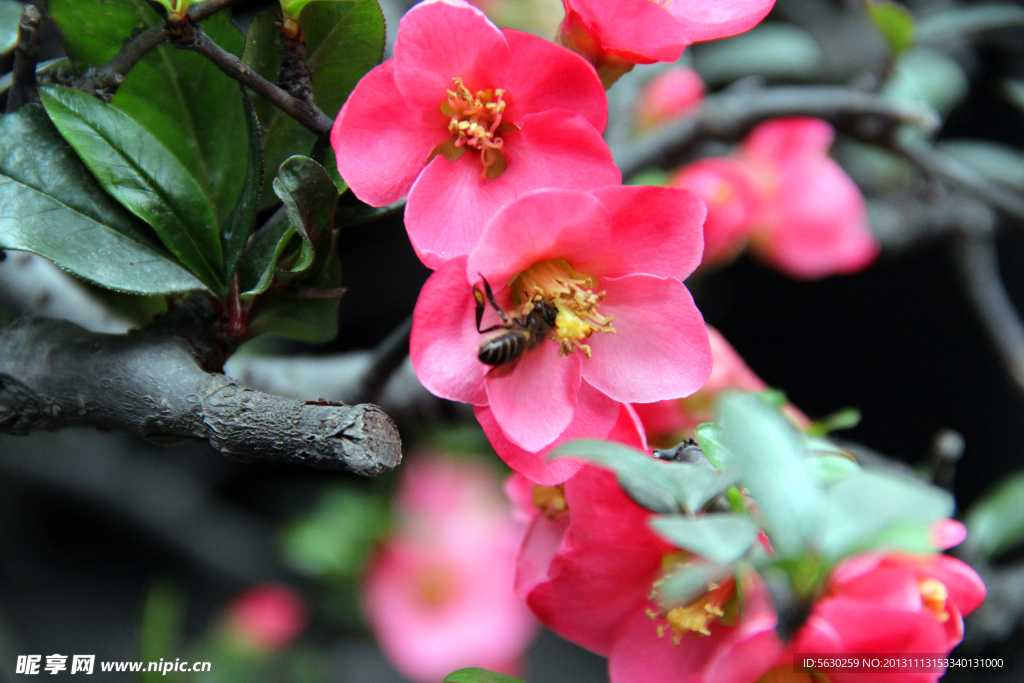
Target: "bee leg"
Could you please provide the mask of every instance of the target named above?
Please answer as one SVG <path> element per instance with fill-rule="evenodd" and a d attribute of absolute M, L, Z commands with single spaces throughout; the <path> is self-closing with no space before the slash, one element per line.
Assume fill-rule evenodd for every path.
<path fill-rule="evenodd" d="M 485 330 L 481 330 L 480 327 L 484 310 L 484 296 L 480 291 L 478 286 L 474 284 L 473 291 L 476 304 L 476 324 L 478 332 L 483 333 L 508 326 L 509 322 L 506 316 L 496 302 L 491 288 L 488 282 L 482 275 L 478 273 L 484 285 L 487 300 L 503 324 L 493 326 Z"/>

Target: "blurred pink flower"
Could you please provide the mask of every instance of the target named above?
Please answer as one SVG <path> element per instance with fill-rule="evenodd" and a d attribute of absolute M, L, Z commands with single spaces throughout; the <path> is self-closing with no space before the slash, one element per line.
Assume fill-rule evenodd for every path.
<path fill-rule="evenodd" d="M 559 28 L 557 40 L 585 57 L 594 64 L 607 88 L 635 65 L 656 62 L 673 62 L 679 59 L 686 46 L 695 42 L 727 37 L 749 30 L 764 18 L 774 5 L 774 0 L 666 0 L 657 3 L 646 0 L 563 0 L 565 17 Z"/>
<path fill-rule="evenodd" d="M 365 576 L 363 596 L 363 610 L 385 653 L 397 669 L 410 680 L 434 683 L 458 668 L 476 666 L 515 674 L 521 656 L 536 633 L 537 625 L 522 602 L 513 593 L 514 561 L 523 533 L 523 524 L 515 522 L 500 493 L 497 477 L 485 464 L 472 460 L 457 460 L 423 451 L 409 459 L 396 500 L 396 530 L 384 544 Z"/>
<path fill-rule="evenodd" d="M 620 182 L 620 175 L 601 136 L 607 121 L 607 100 L 591 67 L 574 53 L 537 37 L 509 29 L 499 30 L 480 10 L 461 0 L 428 0 L 413 7 L 401 20 L 393 57 L 371 71 L 359 82 L 337 117 L 331 136 L 341 175 L 358 198 L 374 206 L 385 206 L 408 196 L 404 219 L 415 251 L 427 266 L 433 269 L 473 248 L 482 227 L 499 207 L 523 192 L 544 187 L 590 188 Z"/>
<path fill-rule="evenodd" d="M 705 200 L 709 210 L 705 228 L 704 266 L 726 261 L 739 253 L 747 242 L 761 258 L 794 278 L 809 279 L 855 272 L 868 266 L 877 257 L 879 246 L 868 225 L 865 201 L 858 187 L 828 154 L 835 133 L 827 122 L 810 118 L 791 118 L 768 121 L 751 131 L 734 159 L 712 158 L 701 160 L 680 170 L 671 185 L 690 190 Z"/>
<path fill-rule="evenodd" d="M 705 324 L 681 278 L 690 273 L 700 258 L 703 204 L 687 192 L 670 188 L 618 186 L 588 191 L 547 189 L 530 192 L 504 207 L 485 227 L 479 242 L 468 256 L 454 259 L 433 274 L 422 289 L 416 308 L 410 348 L 413 366 L 420 381 L 436 396 L 487 408 L 509 442 L 534 454 L 556 441 L 574 422 L 588 415 L 610 428 L 619 418 L 615 403 L 646 402 L 689 395 L 704 385 L 712 366 Z M 522 353 L 516 362 L 491 367 L 477 358 L 483 338 L 476 327 L 477 302 L 472 288 L 490 281 L 499 306 L 513 316 L 524 316 L 527 310 L 546 310 L 553 320 L 535 347 Z M 496 324 L 498 316 L 487 306 L 483 325 Z"/>
<path fill-rule="evenodd" d="M 641 421 L 646 435 L 652 443 L 661 446 L 674 445 L 684 438 L 692 437 L 694 429 L 703 423 L 712 421 L 714 402 L 721 393 L 730 389 L 749 392 L 761 392 L 769 388 L 749 367 L 727 340 L 715 328 L 707 326 L 713 361 L 712 371 L 709 381 L 699 390 L 687 398 L 643 404 L 632 405 Z M 810 424 L 810 420 L 792 404 L 786 404 L 785 413 L 798 427 L 805 428 Z"/>
<path fill-rule="evenodd" d="M 291 644 L 306 627 L 308 615 L 307 608 L 298 593 L 286 585 L 274 583 L 267 583 L 253 587 L 237 597 L 228 609 L 227 620 L 229 631 L 257 650 L 276 650 Z"/>
<path fill-rule="evenodd" d="M 705 85 L 698 73 L 692 69 L 685 67 L 672 67 L 651 79 L 644 88 L 637 102 L 635 116 L 637 130 L 645 131 L 686 115 L 699 107 L 705 94 Z"/>

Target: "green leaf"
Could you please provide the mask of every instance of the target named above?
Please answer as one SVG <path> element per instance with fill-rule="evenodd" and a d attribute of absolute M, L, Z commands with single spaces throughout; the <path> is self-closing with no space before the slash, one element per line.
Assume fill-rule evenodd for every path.
<path fill-rule="evenodd" d="M 667 573 L 658 583 L 656 587 L 657 594 L 656 598 L 659 605 L 667 609 L 677 606 L 689 604 L 699 597 L 707 593 L 711 584 L 720 580 L 731 572 L 730 568 L 699 560 L 696 560 Z"/>
<path fill-rule="evenodd" d="M 123 205 L 154 228 L 163 243 L 201 280 L 215 291 L 224 291 L 222 254 L 213 211 L 195 180 L 167 149 L 136 122 L 119 110 L 81 92 L 61 86 L 40 88 L 40 95 L 51 119 L 103 187 Z"/>
<path fill-rule="evenodd" d="M 252 129 L 247 117 L 241 86 L 201 55 L 163 43 L 148 54 L 130 71 L 111 103 L 132 118 L 164 145 L 190 173 L 214 209 L 216 232 L 228 241 L 230 247 L 224 250 L 225 281 L 244 240 L 239 234 L 248 230 L 244 203 L 249 191 L 249 175 L 253 172 Z M 78 0 L 50 0 L 48 6 L 69 56 L 82 69 L 103 64 L 114 55 L 134 29 L 145 29 L 164 21 L 145 0 L 105 0 L 101 2 Z M 221 12 L 200 23 L 207 35 L 228 52 L 239 55 L 245 41 L 227 12 Z"/>
<path fill-rule="evenodd" d="M 1024 539 L 1024 471 L 1019 471 L 1006 478 L 974 504 L 964 519 L 969 532 L 967 542 L 972 548 L 976 548 L 987 557 L 992 558 L 1020 544 Z"/>
<path fill-rule="evenodd" d="M 824 483 L 829 484 L 862 471 L 859 465 L 848 458 L 837 455 L 823 455 L 809 458 L 806 462 L 812 472 Z"/>
<path fill-rule="evenodd" d="M 897 61 L 892 74 L 882 87 L 881 92 L 885 97 L 894 101 L 917 105 L 925 104 L 936 110 L 941 116 L 945 116 L 966 97 L 969 91 L 970 83 L 965 71 L 956 60 L 939 51 L 925 48 L 916 48 L 901 55 Z"/>
<path fill-rule="evenodd" d="M 303 9 L 298 20 L 305 36 L 307 51 L 305 60 L 312 73 L 311 81 L 315 103 L 330 117 L 335 117 L 351 91 L 366 72 L 381 61 L 383 56 L 385 32 L 383 15 L 375 0 L 332 0 L 313 3 Z M 264 133 L 264 149 L 269 175 L 290 155 L 310 155 L 317 137 L 274 106 L 254 95 L 254 102 Z M 280 64 L 278 56 L 279 31 L 275 24 L 277 10 L 272 8 L 260 13 L 251 23 L 247 35 L 243 61 L 261 75 L 277 83 Z M 265 195 L 260 207 L 265 208 L 274 204 L 269 193 L 272 174 L 264 179 Z"/>
<path fill-rule="evenodd" d="M 273 334 L 309 343 L 322 343 L 330 341 L 337 335 L 339 300 L 335 298 L 302 298 L 299 290 L 272 291 L 262 295 L 261 310 L 250 323 L 251 330 L 256 334 Z M 338 288 L 341 284 L 341 272 L 340 263 L 336 255 L 332 255 L 324 269 L 317 278 L 302 282 L 303 286 L 314 288 Z"/>
<path fill-rule="evenodd" d="M 4 55 L 13 50 L 17 42 L 18 28 L 20 17 L 23 7 L 20 3 L 9 0 L 0 0 L 0 55 Z"/>
<path fill-rule="evenodd" d="M 825 507 L 825 493 L 822 485 L 810 472 L 805 462 L 802 436 L 780 411 L 761 395 L 728 392 L 718 401 L 718 423 L 722 430 L 723 440 L 733 457 L 733 463 L 739 470 L 740 480 L 754 498 L 764 518 L 766 530 L 778 555 L 784 558 L 799 555 L 817 544 L 820 538 Z"/>
<path fill-rule="evenodd" d="M 243 253 L 238 268 L 240 291 L 243 297 L 248 297 L 265 292 L 272 283 L 275 275 L 277 262 L 290 242 L 295 236 L 295 231 L 291 227 L 283 207 L 252 237 L 252 243 Z"/>
<path fill-rule="evenodd" d="M 694 464 L 656 460 L 641 452 L 619 443 L 596 440 L 579 440 L 563 445 L 554 452 L 551 457 L 579 457 L 614 471 L 623 490 L 640 505 L 655 512 L 668 513 L 682 512 L 696 513 L 709 501 L 724 492 L 733 482 L 732 478 Z"/>
<path fill-rule="evenodd" d="M 295 155 L 286 160 L 281 166 L 277 177 L 273 183 L 274 192 L 284 203 L 292 229 L 302 238 L 303 242 L 295 264 L 287 267 L 287 272 L 294 275 L 303 274 L 313 263 L 325 264 L 329 256 L 334 253 L 334 218 L 339 196 L 336 186 L 324 168 L 308 157 Z M 316 276 L 320 269 L 313 268 L 308 275 Z"/>
<path fill-rule="evenodd" d="M 915 38 L 915 21 L 913 15 L 902 5 L 892 0 L 868 0 L 867 5 L 868 14 L 888 43 L 892 52 L 897 55 L 913 46 Z"/>
<path fill-rule="evenodd" d="M 849 429 L 856 427 L 861 422 L 861 412 L 853 407 L 840 410 L 812 423 L 806 430 L 806 433 L 812 436 L 823 436 L 833 431 Z"/>
<path fill-rule="evenodd" d="M 741 78 L 755 76 L 776 80 L 811 79 L 819 73 L 824 56 L 822 48 L 809 32 L 790 24 L 767 21 L 760 24 L 751 30 L 734 37 L 698 45 L 692 52 L 694 67 L 706 82 L 712 85 L 731 83 Z"/>
<path fill-rule="evenodd" d="M 826 557 L 834 561 L 851 554 L 881 547 L 889 547 L 900 538 L 918 538 L 923 534 L 928 535 L 933 523 L 952 514 L 954 507 L 952 496 L 948 492 L 920 481 L 877 472 L 861 472 L 841 479 L 828 489 L 827 529 L 822 544 L 822 549 Z M 894 535 L 893 527 L 899 528 L 900 533 Z"/>
<path fill-rule="evenodd" d="M 453 672 L 444 678 L 444 683 L 525 683 L 519 679 L 503 674 L 480 668 L 466 668 Z"/>
<path fill-rule="evenodd" d="M 1005 185 L 1024 194 L 1024 153 L 1013 147 L 995 142 L 977 139 L 950 139 L 937 141 L 935 147 L 960 160 L 991 180 Z"/>
<path fill-rule="evenodd" d="M 317 507 L 307 515 L 289 525 L 282 536 L 282 549 L 285 562 L 294 570 L 303 575 L 313 577 L 338 576 L 355 577 L 359 575 L 376 542 L 386 534 L 389 527 L 387 506 L 381 499 L 367 492 L 351 487 L 340 487 L 326 491 Z"/>
<path fill-rule="evenodd" d="M 227 282 L 236 274 L 241 255 L 246 246 L 253 227 L 262 185 L 263 171 L 263 160 L 260 129 L 258 119 L 248 99 L 242 99 L 246 115 L 246 127 L 245 166 L 246 172 L 242 180 L 242 186 L 234 207 L 223 222 L 220 232 L 220 236 L 224 251 L 224 275 Z"/>
<path fill-rule="evenodd" d="M 696 518 L 680 516 L 662 516 L 653 518 L 649 524 L 664 539 L 682 549 L 695 554 L 713 563 L 723 565 L 730 564 L 743 556 L 756 540 L 758 535 L 758 527 L 747 518 L 730 514 L 709 514 Z"/>
<path fill-rule="evenodd" d="M 338 231 L 345 227 L 358 225 L 374 221 L 396 212 L 403 210 L 405 206 L 405 199 L 385 207 L 373 207 L 360 201 L 350 190 L 341 195 L 335 220 Z"/>
<path fill-rule="evenodd" d="M 919 44 L 934 44 L 956 39 L 965 36 L 988 30 L 1021 25 L 1024 24 L 1024 8 L 1016 4 L 1003 3 L 1005 4 L 981 4 L 938 13 L 922 18 L 918 24 L 917 36 Z"/>
<path fill-rule="evenodd" d="M 666 171 L 651 168 L 643 170 L 635 174 L 626 180 L 625 184 L 629 185 L 644 186 L 652 186 L 665 187 L 669 186 L 673 175 Z"/>
<path fill-rule="evenodd" d="M 151 229 L 107 195 L 54 127 L 41 106 L 30 105 L 0 119 L 0 248 L 30 251 L 49 259 L 79 276 L 108 288 L 147 294 L 159 294 L 201 289 L 203 285 L 179 265 L 172 255 L 164 249 Z"/>
<path fill-rule="evenodd" d="M 695 429 L 695 436 L 703 451 L 717 468 L 722 471 L 727 469 L 731 461 L 731 455 L 723 442 L 723 438 L 720 427 L 713 423 L 703 423 Z"/>

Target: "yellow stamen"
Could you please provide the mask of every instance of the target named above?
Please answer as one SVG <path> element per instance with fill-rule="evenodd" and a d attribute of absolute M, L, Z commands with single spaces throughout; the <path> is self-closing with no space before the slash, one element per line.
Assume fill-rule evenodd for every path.
<path fill-rule="evenodd" d="M 466 87 L 461 78 L 453 78 L 454 90 L 447 90 L 447 101 L 441 105 L 442 112 L 450 118 L 448 130 L 452 135 L 455 148 L 468 147 L 480 151 L 483 168 L 482 176 L 494 178 L 505 170 L 507 163 L 502 153 L 503 139 L 497 135 L 507 103 L 503 99 L 506 90 L 500 89 L 479 91 L 473 94 Z"/>
<path fill-rule="evenodd" d="M 557 309 L 556 325 L 551 338 L 561 345 L 561 355 L 568 355 L 578 348 L 590 359 L 591 347 L 581 342 L 596 332 L 615 333 L 616 329 L 610 325 L 614 316 L 604 316 L 597 310 L 599 302 L 605 297 L 605 292 L 594 292 L 598 280 L 574 271 L 562 258 L 535 264 L 514 278 L 511 284 L 514 293 L 520 301 L 531 301 L 536 296 L 541 296 Z"/>
<path fill-rule="evenodd" d="M 713 583 L 708 585 L 708 592 L 688 605 L 676 607 L 666 610 L 656 611 L 648 609 L 646 614 L 653 620 L 664 619 L 671 630 L 673 644 L 678 647 L 684 635 L 691 632 L 704 636 L 711 635 L 710 626 L 725 615 L 724 605 L 735 596 L 735 583 L 730 579 L 721 584 Z M 656 629 L 658 637 L 664 637 L 666 631 L 664 625 L 659 624 Z"/>
<path fill-rule="evenodd" d="M 941 622 L 945 622 L 951 617 L 946 608 L 949 595 L 948 590 L 943 583 L 933 578 L 925 578 L 923 579 L 918 579 L 918 584 L 921 594 L 924 609 L 932 614 Z"/>
<path fill-rule="evenodd" d="M 568 504 L 564 492 L 564 485 L 548 486 L 534 485 L 532 492 L 532 504 L 550 519 L 554 519 L 561 514 L 568 510 Z"/>

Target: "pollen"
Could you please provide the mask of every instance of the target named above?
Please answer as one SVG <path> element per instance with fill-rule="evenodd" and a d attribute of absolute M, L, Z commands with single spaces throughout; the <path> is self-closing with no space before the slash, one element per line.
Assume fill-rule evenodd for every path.
<path fill-rule="evenodd" d="M 653 620 L 665 620 L 668 624 L 658 624 L 655 629 L 659 637 L 664 637 L 668 629 L 671 631 L 673 644 L 678 647 L 684 635 L 691 632 L 703 636 L 711 635 L 710 626 L 726 615 L 724 607 L 735 595 L 735 583 L 731 579 L 720 584 L 716 583 L 709 584 L 707 592 L 696 600 L 687 605 L 659 611 L 647 610 L 647 615 Z"/>
<path fill-rule="evenodd" d="M 929 612 L 941 622 L 945 622 L 951 617 L 946 608 L 949 595 L 948 590 L 943 583 L 933 578 L 918 579 L 919 589 L 921 593 L 923 606 L 925 610 Z"/>
<path fill-rule="evenodd" d="M 550 339 L 561 345 L 561 355 L 569 355 L 578 348 L 587 358 L 591 358 L 591 347 L 583 342 L 597 332 L 615 333 L 616 329 L 610 324 L 615 316 L 603 316 L 597 308 L 605 295 L 605 291 L 595 292 L 598 284 L 596 279 L 574 271 L 562 258 L 535 264 L 517 276 L 511 283 L 513 290 L 520 300 L 529 301 L 539 294 L 557 309 L 556 323 Z"/>
<path fill-rule="evenodd" d="M 534 485 L 532 492 L 532 504 L 543 514 L 550 519 L 554 519 L 568 510 L 568 505 L 564 491 L 564 485 L 548 486 Z"/>
<path fill-rule="evenodd" d="M 450 148 L 438 150 L 448 158 L 457 157 L 468 148 L 479 151 L 483 168 L 481 177 L 497 178 L 508 166 L 502 150 L 505 141 L 497 134 L 509 128 L 508 124 L 503 125 L 503 118 L 506 106 L 504 89 L 489 89 L 472 93 L 464 84 L 461 78 L 453 78 L 453 89 L 447 91 L 447 99 L 441 106 L 441 110 L 449 119 L 448 130 L 452 137 L 447 144 Z"/>

